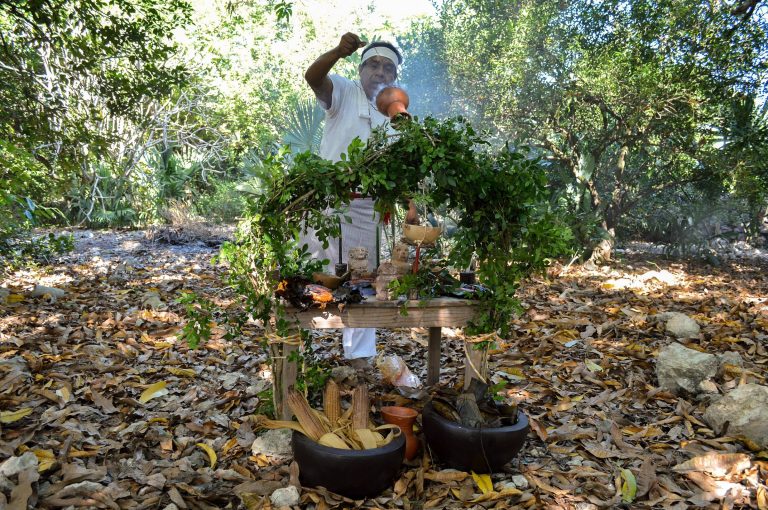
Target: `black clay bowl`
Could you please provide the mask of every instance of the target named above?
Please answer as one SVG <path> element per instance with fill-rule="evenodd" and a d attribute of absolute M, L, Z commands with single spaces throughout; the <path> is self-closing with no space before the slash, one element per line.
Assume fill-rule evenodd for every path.
<path fill-rule="evenodd" d="M 377 496 L 392 485 L 403 461 L 405 449 L 405 439 L 403 435 L 396 437 L 388 444 L 382 447 L 368 450 L 346 450 L 323 446 L 294 430 L 292 440 L 294 460 L 298 463 L 301 486 L 312 487 L 322 486 L 330 491 L 352 499 L 360 499 Z"/>
<path fill-rule="evenodd" d="M 499 471 L 516 456 L 525 442 L 529 428 L 528 419 L 522 411 L 518 411 L 518 420 L 514 425 L 490 428 L 474 428 L 466 427 L 443 417 L 435 411 L 430 401 L 424 407 L 422 413 L 422 424 L 427 443 L 439 460 L 452 468 L 464 471 L 473 471 L 477 473 L 490 473 Z"/>

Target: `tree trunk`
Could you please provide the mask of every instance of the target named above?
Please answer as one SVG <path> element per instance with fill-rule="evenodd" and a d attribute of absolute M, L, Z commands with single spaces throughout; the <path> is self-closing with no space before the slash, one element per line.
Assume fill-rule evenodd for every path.
<path fill-rule="evenodd" d="M 623 144 L 619 152 L 614 179 L 614 188 L 610 197 L 610 203 L 605 207 L 603 216 L 602 227 L 607 234 L 607 238 L 602 240 L 598 244 L 593 250 L 589 260 L 591 264 L 597 265 L 611 260 L 613 250 L 615 243 L 615 231 L 621 215 L 622 209 L 622 195 L 623 177 L 626 165 L 626 159 L 629 152 L 629 148 L 628 144 Z M 593 206 L 598 206 L 600 202 L 597 189 L 591 181 L 589 188 L 591 193 Z"/>

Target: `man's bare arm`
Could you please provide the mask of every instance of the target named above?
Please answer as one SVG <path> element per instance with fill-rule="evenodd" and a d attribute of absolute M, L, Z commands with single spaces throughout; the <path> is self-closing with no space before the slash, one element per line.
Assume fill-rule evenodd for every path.
<path fill-rule="evenodd" d="M 309 67 L 305 73 L 305 79 L 314 92 L 316 97 L 327 105 L 331 106 L 332 98 L 333 86 L 328 74 L 336 63 L 341 59 L 351 55 L 366 44 L 356 34 L 350 33 L 346 33 L 341 38 L 340 42 L 336 47 L 317 58 Z"/>

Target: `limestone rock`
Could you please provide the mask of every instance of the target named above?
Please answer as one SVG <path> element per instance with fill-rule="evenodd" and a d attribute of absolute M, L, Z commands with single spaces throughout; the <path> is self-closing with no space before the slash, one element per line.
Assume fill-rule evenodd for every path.
<path fill-rule="evenodd" d="M 38 460 L 34 453 L 29 451 L 18 457 L 14 456 L 7 459 L 0 466 L 0 476 L 10 477 L 14 476 L 21 472 L 32 468 L 37 469 L 38 464 Z"/>
<path fill-rule="evenodd" d="M 529 483 L 525 476 L 517 474 L 512 476 L 512 481 L 516 488 L 521 490 L 525 490 L 529 488 Z"/>
<path fill-rule="evenodd" d="M 355 381 L 357 377 L 357 371 L 353 367 L 345 365 L 334 367 L 331 370 L 331 376 L 335 382 L 340 384 L 346 381 Z"/>
<path fill-rule="evenodd" d="M 677 338 L 688 338 L 697 337 L 700 332 L 700 328 L 697 322 L 686 315 L 681 313 L 673 313 L 671 317 L 668 318 L 665 327 L 667 332 Z"/>
<path fill-rule="evenodd" d="M 716 356 L 690 349 L 676 342 L 664 348 L 659 352 L 656 364 L 656 371 L 658 382 L 661 388 L 677 394 L 684 392 L 695 394 L 700 391 L 700 384 L 707 379 L 713 378 L 716 374 L 718 369 L 718 361 Z"/>
<path fill-rule="evenodd" d="M 292 507 L 298 505 L 300 501 L 300 497 L 298 489 L 292 485 L 287 487 L 278 489 L 274 491 L 270 497 L 270 500 L 273 506 L 278 507 Z"/>
<path fill-rule="evenodd" d="M 269 456 L 288 457 L 292 455 L 291 441 L 292 431 L 289 429 L 276 429 L 269 430 L 255 439 L 252 445 L 252 449 L 253 455 L 265 454 Z"/>
<path fill-rule="evenodd" d="M 731 350 L 726 352 L 717 354 L 718 359 L 719 363 L 719 367 L 718 374 L 721 375 L 725 372 L 725 365 L 731 365 L 737 367 L 743 367 L 744 365 L 743 360 L 740 354 Z"/>
<path fill-rule="evenodd" d="M 728 425 L 726 433 L 730 436 L 743 436 L 755 442 L 762 448 L 768 447 L 768 387 L 756 384 L 746 384 L 736 388 L 720 399 L 706 410 L 704 414 L 704 419 L 716 432 L 721 433 L 727 421 Z"/>

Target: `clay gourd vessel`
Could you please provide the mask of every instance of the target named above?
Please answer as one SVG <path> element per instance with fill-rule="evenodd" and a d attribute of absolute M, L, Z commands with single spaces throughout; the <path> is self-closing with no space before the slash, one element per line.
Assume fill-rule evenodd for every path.
<path fill-rule="evenodd" d="M 392 119 L 399 116 L 410 118 L 410 114 L 406 111 L 409 104 L 409 99 L 408 95 L 403 89 L 389 85 L 380 91 L 376 98 L 376 105 L 378 110 Z"/>
<path fill-rule="evenodd" d="M 381 408 L 381 413 L 383 418 L 386 423 L 397 425 L 402 432 L 405 439 L 405 459 L 410 460 L 414 458 L 419 448 L 419 439 L 414 435 L 413 426 L 418 415 L 417 411 L 410 408 L 399 406 L 386 406 Z"/>
<path fill-rule="evenodd" d="M 408 224 L 403 224 L 403 234 L 406 239 L 414 244 L 430 244 L 436 241 L 436 240 L 442 233 L 442 226 L 437 227 Z"/>

